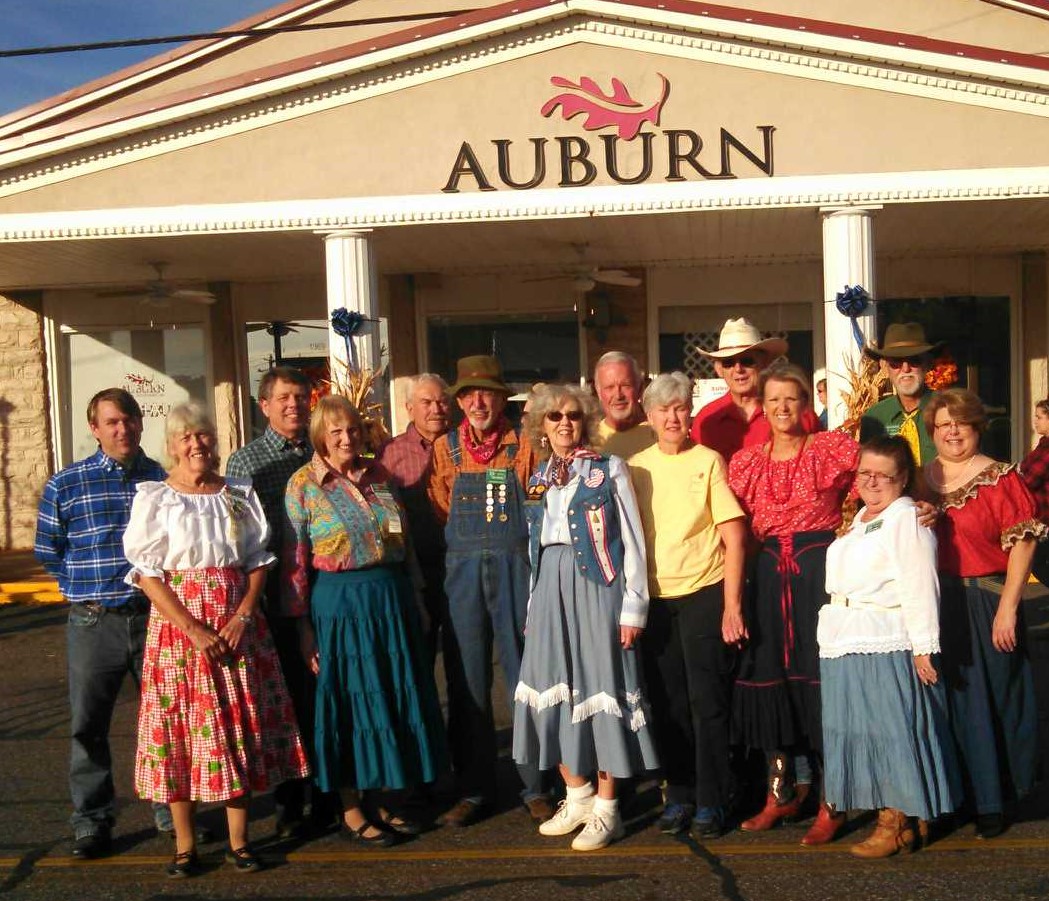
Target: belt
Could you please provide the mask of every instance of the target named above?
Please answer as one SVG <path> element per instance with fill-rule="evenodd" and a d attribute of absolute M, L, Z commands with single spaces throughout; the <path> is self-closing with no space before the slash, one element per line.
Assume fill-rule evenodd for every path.
<path fill-rule="evenodd" d="M 118 606 L 108 606 L 93 602 L 81 602 L 76 605 L 90 612 L 98 614 L 110 614 L 127 617 L 141 614 L 147 612 L 150 606 L 148 600 L 134 600 Z"/>
<path fill-rule="evenodd" d="M 963 577 L 960 581 L 966 587 L 972 587 L 1001 594 L 1004 584 L 1005 579 L 1004 575 L 994 574 L 978 577 Z"/>
<path fill-rule="evenodd" d="M 833 593 L 829 596 L 831 605 L 853 608 L 863 608 L 885 610 L 894 609 L 896 608 L 888 608 L 874 602 L 855 599 L 839 593 Z"/>

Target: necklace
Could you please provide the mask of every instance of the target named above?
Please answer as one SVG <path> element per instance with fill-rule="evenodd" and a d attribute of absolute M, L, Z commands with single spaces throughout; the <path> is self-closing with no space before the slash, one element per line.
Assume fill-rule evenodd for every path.
<path fill-rule="evenodd" d="M 954 477 L 947 478 L 943 462 L 939 460 L 939 471 L 940 477 L 936 477 L 930 471 L 929 476 L 934 488 L 942 494 L 948 493 L 954 490 L 968 479 L 973 467 L 979 460 L 979 455 L 973 455 Z"/>

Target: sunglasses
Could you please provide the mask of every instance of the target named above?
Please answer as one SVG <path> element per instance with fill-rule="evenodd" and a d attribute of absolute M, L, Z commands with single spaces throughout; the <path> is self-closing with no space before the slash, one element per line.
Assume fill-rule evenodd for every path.
<path fill-rule="evenodd" d="M 723 359 L 719 362 L 727 369 L 733 368 L 738 364 L 745 368 L 751 368 L 758 365 L 758 359 L 753 355 L 745 354 L 739 356 Z"/>
<path fill-rule="evenodd" d="M 583 412 L 579 410 L 572 410 L 567 412 L 555 411 L 549 411 L 546 415 L 547 420 L 554 423 L 559 423 L 563 418 L 567 418 L 571 422 L 580 422 L 583 418 Z"/>
<path fill-rule="evenodd" d="M 906 362 L 912 369 L 923 368 L 924 357 L 905 357 L 903 358 L 890 358 L 886 360 L 890 369 L 896 370 L 900 369 Z"/>

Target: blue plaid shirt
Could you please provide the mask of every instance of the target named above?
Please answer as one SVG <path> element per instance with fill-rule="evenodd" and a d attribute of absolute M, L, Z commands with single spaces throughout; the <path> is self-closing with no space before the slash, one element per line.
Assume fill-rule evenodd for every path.
<path fill-rule="evenodd" d="M 92 602 L 115 608 L 142 598 L 140 590 L 123 583 L 130 567 L 123 550 L 123 535 L 129 520 L 131 504 L 140 481 L 164 481 L 168 475 L 160 465 L 140 452 L 129 468 L 124 467 L 99 449 L 95 454 L 56 473 L 47 482 L 40 503 L 34 552 L 47 571 L 58 579 L 61 592 L 71 603 Z"/>

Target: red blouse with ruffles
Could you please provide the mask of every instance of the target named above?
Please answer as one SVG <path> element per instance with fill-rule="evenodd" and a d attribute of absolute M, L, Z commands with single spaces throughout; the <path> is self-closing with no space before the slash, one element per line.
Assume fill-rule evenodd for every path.
<path fill-rule="evenodd" d="M 1036 502 L 1022 480 L 1015 464 L 996 462 L 990 464 L 965 485 L 941 496 L 937 504 L 940 514 L 936 527 L 938 542 L 938 569 L 944 574 L 961 577 L 976 577 L 1005 573 L 1010 549 L 1020 539 L 1030 537 L 1039 538 L 1046 534 L 1048 528 L 1038 520 Z"/>
<path fill-rule="evenodd" d="M 798 532 L 836 529 L 842 520 L 841 506 L 845 496 L 852 485 L 858 462 L 859 445 L 842 431 L 817 432 L 798 456 L 788 460 L 777 461 L 770 459 L 768 444 L 743 448 L 732 457 L 729 467 L 729 484 L 750 519 L 751 529 L 760 540 L 770 536 L 784 536 Z"/>

